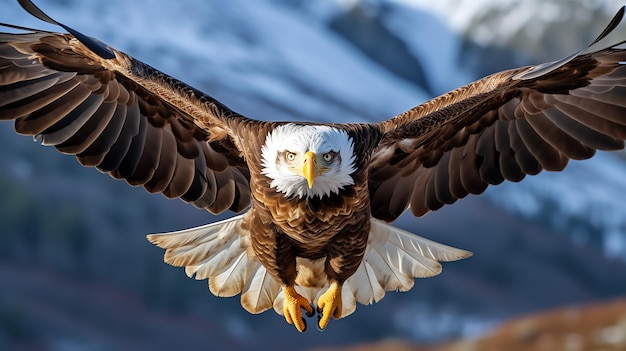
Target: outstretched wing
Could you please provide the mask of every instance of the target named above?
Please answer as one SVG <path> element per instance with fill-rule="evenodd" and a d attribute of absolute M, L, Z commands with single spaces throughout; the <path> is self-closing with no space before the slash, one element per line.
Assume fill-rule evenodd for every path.
<path fill-rule="evenodd" d="M 123 53 L 117 51 L 66 26 L 62 26 L 72 34 L 61 34 L 32 30 L 20 34 L 0 33 L 0 120 L 14 120 L 17 132 L 40 139 L 42 144 L 55 146 L 62 153 L 75 155 L 82 165 L 95 167 L 117 179 L 125 179 L 131 186 L 143 186 L 150 193 L 161 193 L 170 198 L 178 198 L 215 213 L 226 210 L 241 211 L 250 204 L 249 173 L 247 166 L 229 133 L 236 124 L 245 119 L 212 98 Z M 19 0 L 26 10 L 40 19 L 59 25 L 27 0 Z M 25 29 L 17 26 L 5 25 L 12 28 Z"/>
<path fill-rule="evenodd" d="M 414 215 L 419 216 L 471 194 L 480 194 L 491 184 L 499 184 L 505 180 L 520 181 L 527 175 L 534 175 L 542 170 L 561 171 L 571 159 L 586 159 L 592 157 L 596 150 L 615 150 L 623 148 L 626 137 L 626 50 L 618 48 L 624 41 L 599 50 L 590 49 L 609 34 L 621 22 L 624 12 L 623 7 L 602 34 L 587 48 L 562 60 L 546 64 L 500 72 L 443 95 L 380 124 L 380 128 L 386 134 L 372 158 L 370 178 L 370 191 L 373 217 L 389 221 L 394 220 L 409 207 Z"/>

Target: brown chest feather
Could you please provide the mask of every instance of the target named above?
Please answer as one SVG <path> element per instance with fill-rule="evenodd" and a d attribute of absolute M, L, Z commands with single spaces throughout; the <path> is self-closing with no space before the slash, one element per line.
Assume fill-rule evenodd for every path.
<path fill-rule="evenodd" d="M 308 199 L 288 198 L 272 189 L 264 188 L 262 201 L 255 201 L 254 207 L 260 212 L 264 212 L 279 231 L 290 237 L 298 248 L 302 251 L 303 257 L 323 252 L 326 246 L 331 239 L 348 227 L 353 228 L 362 224 L 369 219 L 369 195 L 364 185 L 353 185 L 340 192 L 329 197 Z"/>

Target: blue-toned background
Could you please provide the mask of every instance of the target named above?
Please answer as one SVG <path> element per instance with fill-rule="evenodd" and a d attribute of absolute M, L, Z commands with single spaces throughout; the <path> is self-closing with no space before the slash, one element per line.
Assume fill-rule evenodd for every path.
<path fill-rule="evenodd" d="M 254 317 L 240 307 L 238 298 L 216 298 L 211 295 L 204 281 L 189 280 L 181 270 L 162 263 L 162 251 L 146 242 L 144 234 L 181 229 L 222 219 L 188 205 L 145 192 L 78 165 L 77 161 L 15 134 L 9 121 L 0 123 L 0 350 L 112 350 L 219 349 L 240 350 L 303 349 L 360 344 L 394 338 L 424 344 L 485 334 L 508 318 L 549 308 L 612 299 L 626 294 L 626 165 L 620 154 L 602 153 L 590 161 L 571 163 L 564 173 L 545 174 L 488 189 L 484 195 L 471 197 L 422 218 L 402 217 L 396 224 L 419 235 L 475 252 L 474 258 L 445 265 L 441 276 L 418 281 L 408 293 L 389 293 L 375 306 L 358 306 L 355 315 L 331 323 L 323 334 L 314 329 L 300 335 L 272 310 Z M 41 0 L 36 3 L 52 17 L 131 55 L 210 94 L 244 115 L 259 119 L 369 122 L 384 120 L 430 98 L 498 70 L 560 58 L 588 44 L 603 28 L 622 1 L 550 1 L 446 0 L 430 6 L 426 0 L 243 0 L 213 1 Z M 29 16 L 13 0 L 0 0 L 0 21 L 50 30 L 59 30 Z"/>

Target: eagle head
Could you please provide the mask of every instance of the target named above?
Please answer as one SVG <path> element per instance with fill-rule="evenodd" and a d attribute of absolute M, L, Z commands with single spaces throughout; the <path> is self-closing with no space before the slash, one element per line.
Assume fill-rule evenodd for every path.
<path fill-rule="evenodd" d="M 328 196 L 333 193 L 337 193 L 346 186 L 354 184 L 352 174 L 356 170 L 352 139 L 345 130 L 323 125 L 301 125 L 290 123 L 276 128 L 267 135 L 262 151 L 263 174 L 272 180 L 270 186 L 288 197 L 294 196 L 311 198 Z"/>

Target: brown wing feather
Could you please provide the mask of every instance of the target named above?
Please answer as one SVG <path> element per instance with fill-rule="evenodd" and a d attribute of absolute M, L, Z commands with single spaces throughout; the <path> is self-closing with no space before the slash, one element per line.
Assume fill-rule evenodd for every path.
<path fill-rule="evenodd" d="M 489 184 L 498 184 L 505 180 L 520 181 L 528 174 L 536 174 L 542 170 L 561 171 L 567 164 L 569 159 L 588 159 L 598 150 L 615 150 L 623 148 L 626 135 L 626 50 L 618 47 L 622 42 L 606 48 L 589 52 L 582 51 L 554 63 L 500 72 L 443 95 L 380 124 L 385 135 L 374 155 L 370 167 L 370 194 L 372 201 L 372 214 L 377 218 L 389 221 L 393 220 L 410 207 L 414 215 L 419 216 L 471 194 L 482 193 Z M 613 29 L 622 18 L 622 9 L 606 30 L 593 44 L 595 44 Z"/>
<path fill-rule="evenodd" d="M 178 198 L 215 213 L 230 209 L 240 212 L 250 204 L 249 171 L 229 132 L 232 124 L 245 119 L 210 97 L 118 51 L 115 59 L 103 59 L 82 44 L 71 35 L 35 31 L 21 34 L 0 33 L 0 120 L 15 120 L 15 128 L 19 133 L 39 138 L 44 145 L 54 146 L 62 153 L 75 155 L 82 165 L 95 167 L 117 179 L 124 179 L 133 186 L 144 186 L 147 191 L 161 193 L 170 198 Z"/>

